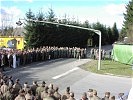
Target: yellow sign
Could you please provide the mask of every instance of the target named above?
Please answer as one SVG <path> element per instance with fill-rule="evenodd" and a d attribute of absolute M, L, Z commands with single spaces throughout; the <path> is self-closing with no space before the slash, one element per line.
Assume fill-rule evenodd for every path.
<path fill-rule="evenodd" d="M 16 49 L 21 49 L 21 51 L 24 47 L 24 41 L 23 37 L 19 36 L 0 36 L 0 47 L 4 47 Z"/>

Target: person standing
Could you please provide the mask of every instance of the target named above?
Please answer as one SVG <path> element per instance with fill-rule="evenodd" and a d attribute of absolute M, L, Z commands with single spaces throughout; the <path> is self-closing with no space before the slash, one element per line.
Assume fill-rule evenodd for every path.
<path fill-rule="evenodd" d="M 4 71 L 5 61 L 5 55 L 4 50 L 1 54 L 1 63 L 2 71 Z"/>
<path fill-rule="evenodd" d="M 12 93 L 13 92 L 13 88 L 11 87 L 9 87 L 7 93 L 6 91 L 3 95 L 4 100 L 14 100 L 14 97 Z"/>
<path fill-rule="evenodd" d="M 66 94 L 63 94 L 61 99 L 64 100 L 68 99 L 70 96 L 70 87 L 67 87 L 65 93 Z"/>
<path fill-rule="evenodd" d="M 5 81 L 4 80 L 2 87 L 1 85 L 0 89 L 2 93 L 3 94 L 8 91 L 8 87 Z"/>
<path fill-rule="evenodd" d="M 36 96 L 36 90 L 38 86 L 37 81 L 33 81 L 33 85 L 31 86 L 31 90 L 33 95 Z"/>
<path fill-rule="evenodd" d="M 57 87 L 56 86 L 54 96 L 56 99 L 57 100 L 61 100 L 61 95 L 58 90 L 60 89 Z"/>
<path fill-rule="evenodd" d="M 9 67 L 12 68 L 13 64 L 13 58 L 12 53 L 13 52 L 9 51 L 8 56 Z"/>
<path fill-rule="evenodd" d="M 16 68 L 16 54 L 14 50 L 13 57 L 13 68 Z"/>

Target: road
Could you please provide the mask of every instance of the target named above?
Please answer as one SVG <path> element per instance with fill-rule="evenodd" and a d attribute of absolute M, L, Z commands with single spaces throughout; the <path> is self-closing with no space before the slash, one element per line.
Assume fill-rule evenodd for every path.
<path fill-rule="evenodd" d="M 27 82 L 31 85 L 33 80 L 37 80 L 39 84 L 42 81 L 46 81 L 46 82 L 48 86 L 51 82 L 52 83 L 56 86 L 59 86 L 60 90 L 58 90 L 62 93 L 64 92 L 66 87 L 69 86 L 71 87 L 71 92 L 72 90 L 75 94 L 75 96 L 78 100 L 80 98 L 82 93 L 85 92 L 87 92 L 90 88 L 95 89 L 98 91 L 98 95 L 101 97 L 103 97 L 105 92 L 110 90 L 111 94 L 116 96 L 121 92 L 127 92 L 130 90 L 131 86 L 131 78 L 118 77 L 112 76 L 95 74 L 84 70 L 79 67 L 79 66 L 90 61 L 90 59 L 80 59 L 82 60 L 74 59 L 57 59 L 55 60 L 48 61 L 44 62 L 34 63 L 33 64 L 11 70 L 5 72 L 5 74 L 10 75 L 11 75 L 15 78 L 14 79 L 18 78 L 20 79 L 22 84 L 25 82 Z"/>

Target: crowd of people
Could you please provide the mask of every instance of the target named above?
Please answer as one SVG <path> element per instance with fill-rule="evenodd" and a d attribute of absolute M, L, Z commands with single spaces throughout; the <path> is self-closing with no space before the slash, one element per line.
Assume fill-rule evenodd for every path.
<path fill-rule="evenodd" d="M 75 47 L 71 48 L 67 47 L 56 47 L 44 46 L 39 48 L 33 49 L 35 48 L 22 50 L 10 49 L 0 49 L 0 66 L 4 72 L 4 67 L 7 66 L 9 66 L 11 68 L 15 68 L 21 66 L 21 65 L 24 66 L 27 64 L 34 62 L 40 61 L 44 61 L 52 59 L 63 58 L 86 58 L 86 48 L 81 48 Z"/>
<path fill-rule="evenodd" d="M 40 83 L 39 85 L 37 81 L 33 81 L 33 84 L 31 85 L 26 82 L 22 85 L 22 84 L 19 79 L 13 80 L 12 76 L 8 76 L 0 72 L 0 100 L 76 100 L 75 95 L 74 97 L 74 92 L 71 92 L 70 87 L 66 87 L 66 89 L 62 95 L 59 91 L 59 87 L 55 86 L 52 84 L 46 85 L 45 81 L 42 81 L 41 85 Z M 78 58 L 78 59 L 82 58 L 86 58 L 86 48 L 79 48 L 75 47 L 71 48 L 65 47 L 51 47 L 46 46 L 42 47 L 34 49 L 35 48 L 22 50 L 10 49 L 0 49 L 0 66 L 4 71 L 4 67 L 7 66 L 11 68 L 15 68 L 21 66 L 25 66 L 25 65 L 33 62 L 51 60 L 49 59 L 66 58 Z M 89 89 L 88 91 L 81 94 L 81 98 L 78 99 L 81 100 L 115 100 L 116 97 L 115 96 L 111 96 L 111 93 L 109 92 L 105 92 L 105 96 L 103 97 L 99 97 L 97 91 L 93 89 Z M 91 48 L 90 53 L 91 58 L 96 59 L 98 59 L 98 49 Z M 118 95 L 119 100 L 127 100 L 128 94 L 120 93 Z M 101 50 L 101 59 L 105 59 L 106 52 L 105 50 Z"/>
<path fill-rule="evenodd" d="M 90 51 L 90 56 L 91 58 L 96 60 L 99 59 L 99 49 L 92 48 Z M 101 59 L 104 60 L 105 60 L 106 56 L 106 51 L 103 49 L 101 49 Z M 110 56 L 109 58 L 111 58 Z"/>
<path fill-rule="evenodd" d="M 105 96 L 101 98 L 100 96 L 99 98 L 97 91 L 93 89 L 90 89 L 82 94 L 81 93 L 81 97 L 78 99 L 75 98 L 74 92 L 72 92 L 69 86 L 65 89 L 64 93 L 60 93 L 59 88 L 60 87 L 53 85 L 55 84 L 49 84 L 47 85 L 45 81 L 42 81 L 39 85 L 37 81 L 33 81 L 33 84 L 31 85 L 27 83 L 29 82 L 24 82 L 24 84 L 21 84 L 20 80 L 18 79 L 13 80 L 12 76 L 8 76 L 2 73 L 0 73 L 0 100 L 116 100 L 116 97 L 110 94 L 112 93 L 108 92 L 105 92 Z M 118 95 L 119 100 L 127 100 L 128 94 L 120 93 Z"/>

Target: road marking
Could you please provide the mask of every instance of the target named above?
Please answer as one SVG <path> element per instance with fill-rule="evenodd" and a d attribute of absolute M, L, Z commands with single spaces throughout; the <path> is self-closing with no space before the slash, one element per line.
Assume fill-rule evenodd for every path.
<path fill-rule="evenodd" d="M 80 69 L 77 67 L 74 68 L 66 72 L 61 74 L 54 77 L 51 78 L 53 79 L 57 79 L 70 73 L 74 71 Z"/>

